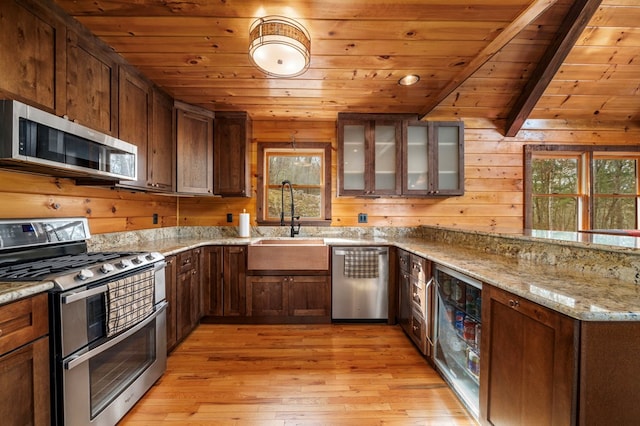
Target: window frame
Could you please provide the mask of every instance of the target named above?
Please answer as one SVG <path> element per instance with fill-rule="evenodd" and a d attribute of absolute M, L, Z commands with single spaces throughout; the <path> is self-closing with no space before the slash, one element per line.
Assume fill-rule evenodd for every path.
<path fill-rule="evenodd" d="M 550 158 L 562 158 L 577 157 L 579 162 L 578 167 L 578 189 L 577 200 L 578 206 L 577 231 L 590 231 L 595 221 L 594 217 L 595 213 L 594 204 L 596 197 L 594 190 L 594 159 L 617 157 L 621 159 L 635 159 L 637 168 L 636 175 L 636 230 L 640 224 L 640 165 L 640 146 L 614 145 L 597 146 L 593 145 L 524 145 L 524 229 L 531 231 L 533 220 L 532 162 L 535 154 Z"/>
<path fill-rule="evenodd" d="M 267 180 L 265 176 L 266 170 L 265 166 L 266 156 L 265 151 L 270 149 L 281 150 L 285 152 L 290 151 L 290 154 L 294 154 L 296 149 L 313 150 L 323 153 L 324 160 L 323 165 L 323 177 L 324 187 L 321 192 L 322 196 L 322 201 L 321 212 L 323 217 L 319 219 L 309 219 L 301 218 L 300 223 L 307 226 L 331 226 L 331 170 L 332 164 L 331 157 L 332 151 L 330 142 L 307 142 L 301 143 L 295 146 L 290 142 L 257 142 L 257 177 L 256 200 L 256 221 L 258 225 L 269 226 L 280 226 L 280 221 L 267 219 L 264 205 L 266 197 L 265 193 Z"/>

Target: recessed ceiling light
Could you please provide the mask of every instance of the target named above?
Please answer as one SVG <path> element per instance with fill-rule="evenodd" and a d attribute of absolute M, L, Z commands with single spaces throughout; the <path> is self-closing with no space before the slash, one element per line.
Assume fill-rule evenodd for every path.
<path fill-rule="evenodd" d="M 398 82 L 399 85 L 408 86 L 415 84 L 420 80 L 419 76 L 414 74 L 410 74 L 401 78 Z"/>

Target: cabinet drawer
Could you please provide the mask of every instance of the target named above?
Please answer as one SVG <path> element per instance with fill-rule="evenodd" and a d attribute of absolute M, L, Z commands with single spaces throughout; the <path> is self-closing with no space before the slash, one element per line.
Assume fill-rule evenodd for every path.
<path fill-rule="evenodd" d="M 177 263 L 178 273 L 182 273 L 190 271 L 197 267 L 198 258 L 200 251 L 199 249 L 194 249 L 178 254 L 177 257 L 178 262 Z"/>
<path fill-rule="evenodd" d="M 418 310 L 423 318 L 426 313 L 426 300 L 425 283 L 414 278 L 411 279 L 412 298 L 414 310 Z"/>
<path fill-rule="evenodd" d="M 32 341 L 48 333 L 48 313 L 47 294 L 44 293 L 39 295 L 7 304 L 0 307 L 0 354 L 4 354 Z"/>
<path fill-rule="evenodd" d="M 405 251 L 399 249 L 398 254 L 399 264 L 400 270 L 404 272 L 409 273 L 410 269 L 411 258 L 411 254 Z"/>
<path fill-rule="evenodd" d="M 426 282 L 427 264 L 427 260 L 421 257 L 412 254 L 411 259 L 411 275 L 416 279 L 422 282 Z"/>
<path fill-rule="evenodd" d="M 425 322 L 419 312 L 413 311 L 411 321 L 411 337 L 420 348 L 422 350 L 424 344 L 425 334 Z"/>

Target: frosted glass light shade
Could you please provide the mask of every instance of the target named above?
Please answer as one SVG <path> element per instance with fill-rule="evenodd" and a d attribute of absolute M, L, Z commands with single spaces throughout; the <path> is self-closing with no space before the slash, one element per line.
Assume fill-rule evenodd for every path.
<path fill-rule="evenodd" d="M 310 64 L 310 36 L 306 29 L 291 19 L 279 16 L 268 16 L 255 20 L 250 29 L 250 36 L 249 55 L 252 63 L 268 75 L 279 77 L 292 77 L 304 73 Z"/>

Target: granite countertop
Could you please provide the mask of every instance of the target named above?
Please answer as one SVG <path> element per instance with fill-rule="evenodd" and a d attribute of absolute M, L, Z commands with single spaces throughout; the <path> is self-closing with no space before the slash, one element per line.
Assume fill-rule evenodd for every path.
<path fill-rule="evenodd" d="M 582 273 L 557 266 L 542 265 L 514 258 L 449 244 L 406 238 L 324 238 L 328 245 L 394 245 L 484 282 L 508 291 L 576 319 L 587 321 L 640 321 L 640 285 L 617 278 L 607 278 L 587 272 Z M 156 251 L 168 256 L 186 250 L 209 245 L 247 245 L 262 238 L 221 237 L 217 238 L 169 238 L 122 246 L 118 250 L 127 251 Z M 52 283 L 0 283 L 0 304 L 52 289 Z"/>
<path fill-rule="evenodd" d="M 50 281 L 43 282 L 0 282 L 0 305 L 6 304 L 16 300 L 31 296 L 48 291 L 53 288 L 54 283 Z"/>

